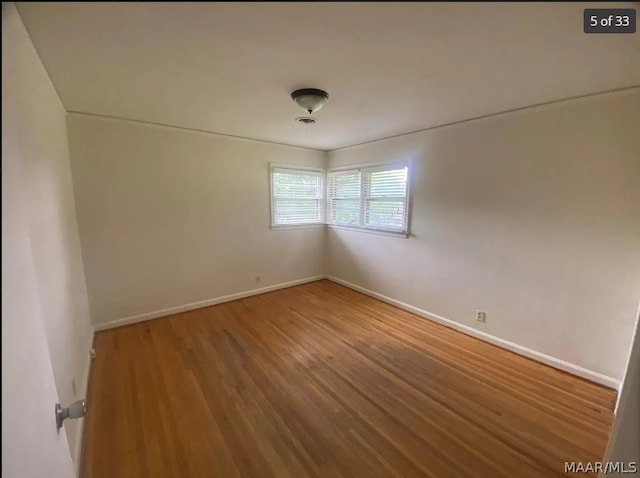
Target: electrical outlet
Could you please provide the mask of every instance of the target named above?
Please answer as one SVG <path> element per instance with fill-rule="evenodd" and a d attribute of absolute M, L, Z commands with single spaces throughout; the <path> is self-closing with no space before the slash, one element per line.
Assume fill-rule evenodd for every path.
<path fill-rule="evenodd" d="M 259 276 L 255 276 L 255 283 L 258 284 L 261 282 L 261 277 Z"/>
<path fill-rule="evenodd" d="M 96 353 L 95 348 L 91 348 L 89 351 L 89 355 L 91 359 L 94 359 L 96 357 Z"/>
<path fill-rule="evenodd" d="M 486 312 L 478 310 L 476 312 L 476 320 L 480 322 L 486 322 Z"/>
<path fill-rule="evenodd" d="M 77 395 L 76 383 L 75 378 L 72 380 L 71 386 L 72 385 L 73 396 L 76 397 Z"/>

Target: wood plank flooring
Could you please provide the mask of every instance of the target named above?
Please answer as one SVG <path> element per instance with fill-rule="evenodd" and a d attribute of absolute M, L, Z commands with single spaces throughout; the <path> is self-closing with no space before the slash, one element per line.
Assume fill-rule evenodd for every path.
<path fill-rule="evenodd" d="M 98 333 L 89 392 L 82 471 L 83 478 L 172 477 L 435 477 L 516 478 L 564 476 L 564 461 L 601 461 L 612 423 L 615 392 L 498 348 L 326 280 Z"/>

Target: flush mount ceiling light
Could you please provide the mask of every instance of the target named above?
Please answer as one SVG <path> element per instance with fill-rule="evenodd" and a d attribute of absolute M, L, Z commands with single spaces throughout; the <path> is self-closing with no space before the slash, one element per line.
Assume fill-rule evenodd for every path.
<path fill-rule="evenodd" d="M 299 89 L 291 93 L 291 97 L 296 103 L 310 114 L 322 108 L 322 107 L 329 97 L 327 92 L 319 89 L 309 88 L 302 89 Z"/>

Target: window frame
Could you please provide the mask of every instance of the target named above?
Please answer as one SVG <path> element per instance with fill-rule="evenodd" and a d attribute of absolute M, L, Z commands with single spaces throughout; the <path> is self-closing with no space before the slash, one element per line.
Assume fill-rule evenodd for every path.
<path fill-rule="evenodd" d="M 407 238 L 411 235 L 410 213 L 411 207 L 411 193 L 412 159 L 405 159 L 407 160 L 352 164 L 327 169 L 326 174 L 326 189 L 325 196 L 326 200 L 325 213 L 326 223 L 328 227 L 402 237 Z M 365 223 L 367 199 L 371 198 L 365 195 L 365 182 L 362 177 L 363 173 L 379 171 L 383 171 L 396 168 L 403 168 L 407 167 L 407 176 L 405 192 L 405 202 L 403 223 L 405 228 L 401 231 L 396 229 L 367 226 Z M 331 216 L 332 210 L 331 197 L 329 193 L 330 174 L 333 173 L 348 172 L 346 171 L 358 171 L 360 174 L 360 216 L 358 225 L 351 225 L 335 223 L 331 223 Z"/>
<path fill-rule="evenodd" d="M 270 220 L 270 225 L 271 229 L 287 229 L 310 228 L 320 227 L 325 225 L 326 206 L 326 170 L 320 167 L 314 167 L 299 165 L 286 164 L 270 162 L 269 167 Z M 321 195 L 318 201 L 320 208 L 320 217 L 319 222 L 286 224 L 276 224 L 276 211 L 273 178 L 274 170 L 278 169 L 291 170 L 299 173 L 304 172 L 308 172 L 317 173 L 320 178 L 320 187 Z"/>
<path fill-rule="evenodd" d="M 358 197 L 332 198 L 330 194 L 330 187 L 329 174 L 334 173 L 338 174 L 343 173 L 349 174 L 357 171 L 359 175 L 359 169 L 350 167 L 348 168 L 343 168 L 327 170 L 326 173 L 327 178 L 326 181 L 326 191 L 325 195 L 326 199 L 325 210 L 325 224 L 333 226 L 338 226 L 346 228 L 357 228 L 358 226 L 352 226 L 351 224 L 341 223 L 335 223 L 331 222 L 331 218 L 333 210 L 332 207 L 332 200 L 334 199 L 346 201 L 357 201 L 359 205 L 358 224 L 362 222 L 363 217 L 362 202 L 361 196 L 362 194 L 362 187 L 361 175 L 358 179 Z"/>

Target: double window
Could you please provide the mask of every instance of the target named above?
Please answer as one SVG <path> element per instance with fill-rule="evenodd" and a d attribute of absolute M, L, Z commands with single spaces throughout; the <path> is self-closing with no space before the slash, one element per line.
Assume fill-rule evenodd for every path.
<path fill-rule="evenodd" d="M 272 205 L 272 226 L 285 226 L 319 224 L 324 223 L 335 226 L 402 234 L 408 235 L 408 207 L 409 201 L 408 178 L 409 170 L 407 162 L 359 167 L 353 167 L 328 170 L 326 177 L 326 202 L 323 182 L 325 175 L 323 171 L 306 169 L 272 166 L 271 171 Z"/>
<path fill-rule="evenodd" d="M 351 169 L 329 171 L 327 175 L 328 183 L 328 206 L 327 223 L 334 225 L 408 234 L 408 167 L 406 163 L 399 163 Z"/>

